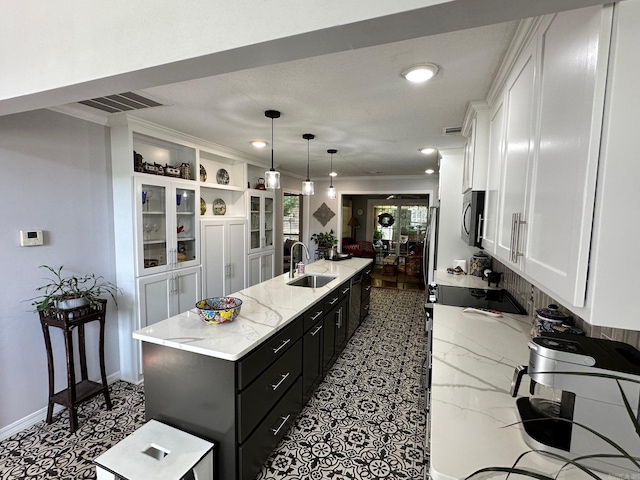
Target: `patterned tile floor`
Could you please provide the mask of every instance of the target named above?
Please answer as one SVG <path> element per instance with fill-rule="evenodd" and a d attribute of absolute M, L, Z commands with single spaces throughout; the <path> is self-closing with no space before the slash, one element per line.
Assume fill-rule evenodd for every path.
<path fill-rule="evenodd" d="M 425 426 L 424 397 L 419 381 L 426 348 L 423 312 L 424 292 L 372 288 L 371 313 L 351 339 L 344 351 L 290 430 L 265 464 L 255 480 L 300 480 L 343 479 L 368 480 L 423 479 L 428 466 L 428 455 L 424 447 Z M 79 428 L 75 434 L 68 433 L 68 417 L 65 411 L 55 416 L 52 426 L 42 422 L 0 443 L 0 480 L 27 479 L 96 479 L 93 459 L 144 424 L 144 394 L 142 388 L 118 381 L 110 387 L 114 409 L 105 411 L 101 396 L 79 408 Z"/>

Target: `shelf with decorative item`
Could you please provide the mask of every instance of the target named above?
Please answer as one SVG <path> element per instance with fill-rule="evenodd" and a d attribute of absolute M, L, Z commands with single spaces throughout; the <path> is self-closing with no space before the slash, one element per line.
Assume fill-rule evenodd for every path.
<path fill-rule="evenodd" d="M 240 189 L 244 190 L 246 186 L 245 180 L 246 176 L 246 164 L 244 160 L 227 157 L 204 149 L 199 149 L 199 178 L 202 187 L 210 187 L 235 190 Z"/>
<path fill-rule="evenodd" d="M 195 148 L 188 146 L 175 143 L 135 132 L 133 134 L 133 171 L 147 175 L 162 176 L 187 180 L 195 180 L 196 152 Z"/>

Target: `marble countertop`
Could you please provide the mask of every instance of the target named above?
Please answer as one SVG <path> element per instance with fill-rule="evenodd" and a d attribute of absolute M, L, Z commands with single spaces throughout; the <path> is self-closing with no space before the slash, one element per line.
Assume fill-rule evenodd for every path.
<path fill-rule="evenodd" d="M 430 463 L 430 475 L 433 480 L 462 479 L 479 469 L 492 466 L 511 467 L 521 453 L 531 450 L 523 440 L 520 425 L 511 425 L 519 421 L 515 400 L 509 392 L 515 366 L 528 364 L 529 353 L 528 348 L 530 320 L 527 316 L 506 314 L 501 317 L 494 318 L 475 313 L 464 313 L 461 308 L 435 304 L 434 309 Z M 548 474 L 555 474 L 564 464 L 534 452 L 526 456 L 518 465 Z M 560 478 L 588 478 L 586 474 L 572 467 L 564 468 Z M 529 386 L 528 377 L 524 377 L 519 392 L 528 397 Z"/>
<path fill-rule="evenodd" d="M 320 260 L 307 265 L 305 274 L 317 273 L 337 276 L 329 284 L 319 288 L 306 288 L 287 285 L 290 280 L 287 273 L 230 295 L 239 298 L 243 301 L 240 314 L 233 322 L 217 325 L 205 324 L 199 317 L 195 308 L 149 326 L 133 332 L 133 338 L 143 341 L 228 360 L 236 361 L 295 319 L 309 307 L 326 296 L 331 291 L 373 262 L 371 259 L 353 258 L 348 260 L 336 261 Z"/>

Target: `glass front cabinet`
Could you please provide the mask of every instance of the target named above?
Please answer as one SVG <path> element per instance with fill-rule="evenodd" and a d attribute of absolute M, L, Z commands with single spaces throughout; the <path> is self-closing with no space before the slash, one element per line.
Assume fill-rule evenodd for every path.
<path fill-rule="evenodd" d="M 274 195 L 270 192 L 252 192 L 250 196 L 250 205 L 249 218 L 250 224 L 249 253 L 254 253 L 274 248 L 275 217 L 274 216 Z"/>
<path fill-rule="evenodd" d="M 136 178 L 135 196 L 136 200 L 137 276 L 146 275 L 199 265 L 199 200 L 198 187 L 191 182 L 173 181 L 162 178 L 145 177 Z"/>

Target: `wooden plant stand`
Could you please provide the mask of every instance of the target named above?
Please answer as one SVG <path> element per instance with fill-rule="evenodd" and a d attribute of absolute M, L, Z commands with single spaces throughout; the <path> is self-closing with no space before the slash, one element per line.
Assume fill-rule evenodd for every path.
<path fill-rule="evenodd" d="M 65 406 L 69 410 L 70 428 L 71 433 L 75 432 L 78 426 L 77 413 L 77 406 L 83 402 L 101 393 L 104 394 L 107 411 L 112 408 L 106 377 L 104 357 L 104 332 L 107 300 L 100 300 L 97 305 L 70 309 L 53 309 L 39 313 L 41 324 L 43 331 L 48 363 L 49 395 L 47 414 L 46 420 L 48 424 L 52 423 L 53 408 L 55 403 Z M 49 327 L 56 327 L 63 330 L 66 354 L 67 378 L 67 389 L 54 393 L 54 362 Z M 85 334 L 84 325 L 97 320 L 100 324 L 99 345 L 99 358 L 101 377 L 101 383 L 95 382 L 88 379 L 86 357 Z M 77 326 L 78 332 L 79 353 L 81 380 L 76 383 L 73 341 L 73 330 Z"/>

